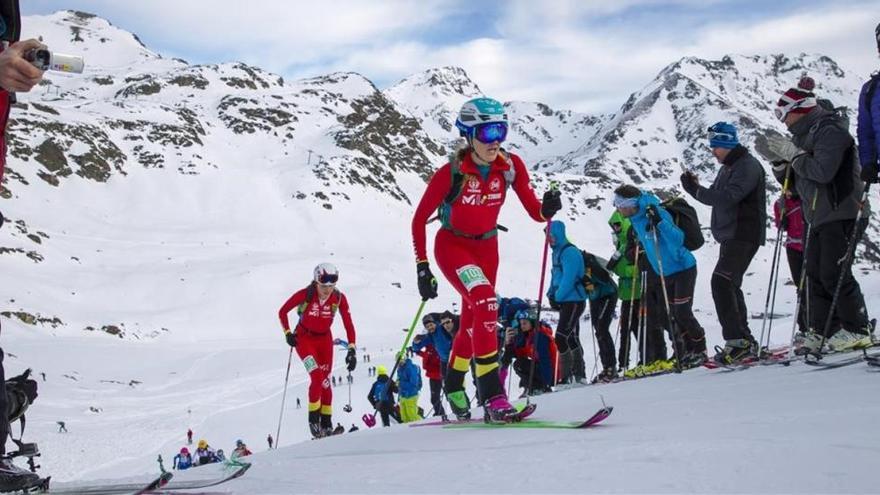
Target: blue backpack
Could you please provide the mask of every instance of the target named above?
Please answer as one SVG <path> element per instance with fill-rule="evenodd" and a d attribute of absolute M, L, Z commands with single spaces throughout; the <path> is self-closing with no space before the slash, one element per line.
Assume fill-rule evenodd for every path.
<path fill-rule="evenodd" d="M 373 399 L 378 402 L 392 402 L 393 400 L 391 396 L 387 392 L 390 379 L 383 382 L 381 381 L 377 381 L 374 386 L 373 395 Z"/>

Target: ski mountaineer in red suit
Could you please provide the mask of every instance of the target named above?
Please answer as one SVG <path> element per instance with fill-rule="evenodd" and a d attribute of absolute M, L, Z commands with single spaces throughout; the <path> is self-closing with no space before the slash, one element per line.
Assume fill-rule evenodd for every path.
<path fill-rule="evenodd" d="M 515 192 L 531 218 L 538 222 L 545 222 L 561 209 L 561 201 L 558 191 L 552 190 L 545 193 L 543 202 L 538 201 L 530 184 L 527 168 L 518 156 L 504 152 L 500 145 L 505 140 L 508 129 L 508 120 L 502 103 L 489 98 L 477 98 L 464 103 L 455 124 L 468 143 L 450 161 L 435 172 L 415 212 L 412 223 L 412 232 L 417 265 L 419 291 L 423 300 L 437 297 L 437 282 L 430 269 L 426 251 L 426 225 L 433 212 L 438 209 L 442 226 L 436 234 L 434 249 L 435 260 L 445 277 L 462 297 L 460 328 L 453 341 L 445 384 L 447 398 L 454 413 L 459 419 L 470 418 L 470 403 L 463 388 L 465 375 L 473 358 L 478 390 L 490 421 L 504 422 L 518 419 L 517 411 L 509 402 L 499 376 L 496 324 L 498 306 L 495 289 L 498 261 L 497 219 L 509 187 Z"/>
<path fill-rule="evenodd" d="M 332 391 L 329 378 L 333 362 L 333 340 L 331 328 L 337 310 L 341 314 L 348 341 L 348 350 L 345 360 L 349 373 L 356 368 L 355 331 L 346 297 L 335 288 L 338 280 L 338 272 L 335 266 L 329 263 L 322 263 L 315 268 L 313 281 L 310 285 L 296 292 L 284 303 L 279 312 L 279 317 L 287 343 L 296 350 L 310 376 L 310 384 L 308 392 L 309 427 L 313 437 L 318 438 L 332 434 L 333 429 L 332 414 Z M 295 308 L 299 314 L 298 319 L 292 329 L 287 315 Z"/>

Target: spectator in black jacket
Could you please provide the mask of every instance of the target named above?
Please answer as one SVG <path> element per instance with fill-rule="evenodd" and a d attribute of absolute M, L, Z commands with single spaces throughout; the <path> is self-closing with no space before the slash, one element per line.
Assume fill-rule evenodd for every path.
<path fill-rule="evenodd" d="M 702 203 L 712 207 L 711 228 L 713 236 L 720 245 L 720 252 L 711 280 L 711 288 L 717 314 L 726 343 L 723 349 L 718 347 L 714 358 L 717 362 L 729 364 L 754 356 L 757 351 L 757 344 L 748 325 L 748 312 L 741 287 L 743 277 L 758 249 L 766 240 L 766 177 L 761 164 L 739 143 L 736 126 L 726 122 L 718 122 L 708 129 L 709 146 L 715 158 L 722 165 L 712 185 L 707 188 L 700 185 L 696 175 L 689 171 L 681 174 L 681 183 L 686 192 Z"/>

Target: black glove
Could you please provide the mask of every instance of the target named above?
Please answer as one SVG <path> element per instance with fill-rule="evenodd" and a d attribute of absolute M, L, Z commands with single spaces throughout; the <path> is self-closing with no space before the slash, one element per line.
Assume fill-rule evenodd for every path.
<path fill-rule="evenodd" d="M 421 298 L 426 301 L 437 297 L 437 283 L 436 279 L 431 272 L 427 261 L 417 262 L 418 287 Z"/>
<path fill-rule="evenodd" d="M 345 360 L 347 366 L 347 370 L 350 372 L 355 370 L 357 362 L 356 351 L 354 347 L 349 347 Z"/>
<path fill-rule="evenodd" d="M 542 216 L 546 219 L 551 219 L 562 207 L 560 191 L 551 188 L 550 190 L 546 191 L 543 197 L 541 210 Z"/>
<path fill-rule="evenodd" d="M 659 225 L 662 219 L 656 206 L 654 205 L 648 205 L 646 209 L 646 215 L 651 225 L 655 228 Z"/>
<path fill-rule="evenodd" d="M 878 171 L 878 162 L 873 162 L 875 163 L 863 164 L 861 170 L 860 177 L 862 181 L 868 184 L 876 183 L 880 182 L 880 171 Z M 1 220 L 0 224 L 2 224 Z"/>
<path fill-rule="evenodd" d="M 285 332 L 285 337 L 286 341 L 290 347 L 296 347 L 296 337 L 295 332 L 291 331 L 287 331 L 289 332 Z"/>
<path fill-rule="evenodd" d="M 681 173 L 680 180 L 683 188 L 686 192 L 692 196 L 696 196 L 696 194 L 699 188 L 699 183 L 697 177 L 693 173 L 689 172 Z"/>

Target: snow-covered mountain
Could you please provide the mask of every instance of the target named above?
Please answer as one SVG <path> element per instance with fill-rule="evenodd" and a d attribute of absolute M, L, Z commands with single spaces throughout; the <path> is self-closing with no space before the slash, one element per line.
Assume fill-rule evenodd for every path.
<path fill-rule="evenodd" d="M 0 194 L 0 208 L 10 221 L 0 232 L 0 316 L 8 375 L 30 366 L 48 375 L 28 422 L 29 433 L 42 441 L 44 467 L 61 479 L 139 472 L 161 452 L 168 458 L 187 426 L 226 443 L 243 434 L 253 444 L 275 428 L 288 350 L 278 329 L 277 310 L 289 294 L 307 284 L 313 266 L 322 260 L 337 263 L 342 273 L 340 287 L 351 301 L 360 346 L 385 359 L 401 342 L 400 328 L 409 325 L 418 302 L 409 229 L 412 212 L 428 177 L 457 143 L 453 116 L 463 101 L 482 93 L 462 69 L 445 67 L 416 74 L 383 91 L 358 73 L 335 73 L 296 82 L 240 62 L 198 66 L 154 53 L 132 34 L 88 13 L 64 11 L 24 19 L 25 36 L 41 35 L 53 51 L 85 55 L 86 71 L 82 76 L 49 73 L 41 87 L 19 97 L 9 128 L 9 163 Z M 669 66 L 611 115 L 587 115 L 529 102 L 506 102 L 513 125 L 508 147 L 524 157 L 539 193 L 551 179 L 562 183 L 569 236 L 585 249 L 609 253 L 610 190 L 624 180 L 667 192 L 675 188 L 682 163 L 697 169 L 706 181 L 714 174 L 704 136 L 706 126 L 723 118 L 741 125 L 744 143 L 762 153 L 761 134 L 784 131 L 770 110 L 778 94 L 806 72 L 816 80 L 818 93 L 853 107 L 860 78 L 821 56 L 731 56 L 717 62 L 686 58 Z M 542 231 L 513 203 L 502 212 L 500 293 L 534 298 L 539 289 Z M 762 303 L 772 247 L 761 249 L 744 284 L 753 311 Z M 712 344 L 721 343 L 705 269 L 701 268 L 696 307 Z M 303 411 L 289 411 L 282 446 L 307 439 Z M 452 289 L 441 280 L 440 299 L 430 302 L 430 311 L 456 307 Z M 352 415 L 337 414 L 347 426 L 363 414 L 365 389 L 355 388 Z M 304 398 L 306 374 L 295 365 L 290 392 Z M 697 253 L 702 268 L 713 265 L 717 250 L 710 244 Z M 794 297 L 782 286 L 777 306 L 788 312 Z M 68 419 L 71 436 L 52 436 L 58 419 Z M 865 294 L 877 303 L 877 284 L 869 278 Z M 786 341 L 786 330 L 776 331 L 773 341 Z M 700 208 L 701 217 L 708 226 L 708 210 Z"/>

